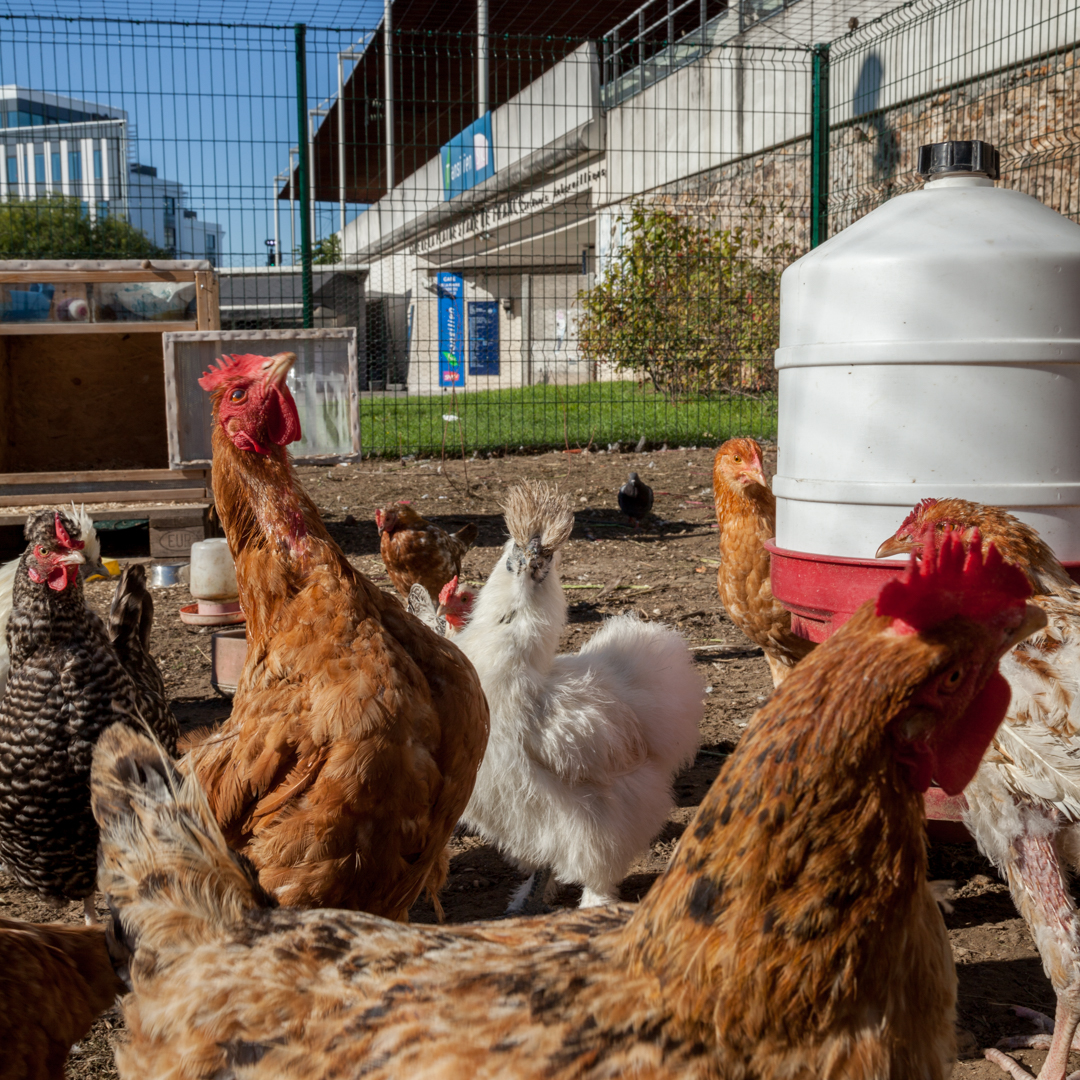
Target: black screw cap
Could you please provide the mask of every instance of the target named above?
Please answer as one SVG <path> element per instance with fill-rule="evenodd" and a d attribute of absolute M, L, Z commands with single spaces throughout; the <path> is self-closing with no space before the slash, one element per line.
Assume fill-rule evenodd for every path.
<path fill-rule="evenodd" d="M 999 151 L 990 144 L 982 141 L 973 140 L 969 141 L 949 141 L 925 145 L 919 147 L 917 173 L 925 179 L 946 174 L 965 173 L 983 173 L 992 180 L 999 180 Z"/>

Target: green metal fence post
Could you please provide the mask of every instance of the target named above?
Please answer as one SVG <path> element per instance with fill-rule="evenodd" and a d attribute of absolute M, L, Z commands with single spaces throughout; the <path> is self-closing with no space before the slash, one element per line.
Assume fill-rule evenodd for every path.
<path fill-rule="evenodd" d="M 294 25 L 296 77 L 296 96 L 298 131 L 297 199 L 300 221 L 300 239 L 302 276 L 303 328 L 310 329 L 313 325 L 312 247 L 311 222 L 311 199 L 309 169 L 309 145 L 306 66 L 306 24 L 298 23 Z"/>
<path fill-rule="evenodd" d="M 825 44 L 818 44 L 813 50 L 811 197 L 811 226 L 810 247 L 815 248 L 828 237 L 829 150 L 829 47 Z"/>

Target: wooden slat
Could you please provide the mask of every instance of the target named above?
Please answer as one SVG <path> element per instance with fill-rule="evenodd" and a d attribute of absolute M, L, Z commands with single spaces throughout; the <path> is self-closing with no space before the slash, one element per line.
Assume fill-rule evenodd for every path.
<path fill-rule="evenodd" d="M 0 336 L 27 336 L 77 334 L 107 334 L 120 335 L 136 333 L 161 333 L 171 331 L 181 331 L 195 328 L 194 320 L 184 322 L 122 322 L 94 323 L 76 322 L 66 323 L 54 322 L 0 323 Z"/>
<path fill-rule="evenodd" d="M 162 503 L 172 501 L 188 502 L 205 499 L 207 495 L 207 490 L 205 487 L 162 489 L 135 491 L 102 491 L 69 493 L 59 492 L 46 495 L 32 494 L 0 495 L 0 506 L 47 505 L 66 503 L 70 501 L 99 503 L 114 502 L 151 502 Z"/>
<path fill-rule="evenodd" d="M 203 521 L 206 508 L 212 504 L 203 500 L 203 505 L 199 507 L 178 507 L 165 504 L 149 505 L 141 504 L 124 508 L 93 512 L 92 517 L 96 520 L 148 520 L 152 522 L 182 519 L 187 523 L 193 524 Z M 0 508 L 0 526 L 24 525 L 26 513 L 6 513 Z M 36 505 L 53 506 L 62 504 L 50 502 L 37 505 L 29 502 L 24 505 Z"/>
<path fill-rule="evenodd" d="M 182 282 L 195 280 L 198 271 L 173 271 L 149 269 L 145 270 L 115 271 L 107 270 L 86 271 L 72 270 L 40 271 L 0 271 L 0 284 L 13 283 L 60 283 L 77 282 L 82 283 L 101 282 L 105 283 L 120 282 Z"/>
<path fill-rule="evenodd" d="M 197 287 L 197 312 L 198 330 L 220 330 L 220 314 L 218 280 L 216 274 L 211 271 L 198 271 L 195 275 Z"/>
<path fill-rule="evenodd" d="M 40 472 L 0 473 L 0 488 L 5 485 L 24 484 L 103 483 L 130 482 L 134 481 L 161 482 L 188 480 L 208 482 L 208 469 L 175 470 L 171 469 L 147 469 L 143 470 L 96 470 L 72 472 Z"/>

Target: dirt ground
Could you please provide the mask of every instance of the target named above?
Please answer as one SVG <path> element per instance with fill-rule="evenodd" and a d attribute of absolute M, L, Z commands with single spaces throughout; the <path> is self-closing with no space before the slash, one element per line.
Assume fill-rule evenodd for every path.
<path fill-rule="evenodd" d="M 674 624 L 686 635 L 708 690 L 701 751 L 675 784 L 677 803 L 665 826 L 622 885 L 623 900 L 640 900 L 666 863 L 682 831 L 753 713 L 772 690 L 764 656 L 729 623 L 716 596 L 717 537 L 710 490 L 711 448 L 631 453 L 552 454 L 449 461 L 366 461 L 358 465 L 303 468 L 300 473 L 334 535 L 355 565 L 383 588 L 391 588 L 379 556 L 374 509 L 407 498 L 426 516 L 449 530 L 475 520 L 480 528 L 479 542 L 464 561 L 463 576 L 473 586 L 483 583 L 506 536 L 499 507 L 508 486 L 525 477 L 553 480 L 578 503 L 577 523 L 561 568 L 571 607 L 562 648 L 579 649 L 607 616 L 632 609 L 648 619 Z M 961 1059 L 953 1075 L 964 1080 L 989 1080 L 1005 1075 L 982 1059 L 980 1048 L 1028 1029 L 1008 1008 L 1019 1004 L 1054 1014 L 1054 997 L 1028 932 L 994 870 L 971 844 L 931 847 L 931 878 L 954 881 L 952 913 L 945 916 L 958 968 Z M 216 723 L 228 715 L 231 704 L 211 687 L 208 631 L 186 628 L 178 619 L 178 608 L 191 600 L 184 588 L 155 590 L 153 645 L 179 718 L 185 727 Z M 499 916 L 522 875 L 477 838 L 454 839 L 450 875 L 442 899 L 448 923 Z M 99 1080 L 115 1076 L 111 1047 L 123 1025 L 118 1009 L 101 1019 L 70 1060 L 69 1077 Z M 615 492 L 633 468 L 655 489 L 654 515 L 641 531 L 628 527 L 617 511 Z M 56 912 L 0 874 L 0 914 L 36 921 L 81 919 L 78 904 Z M 113 585 L 98 581 L 87 588 L 97 609 L 106 609 Z M 412 910 L 415 922 L 434 922 L 432 904 L 425 899 Z M 1015 1055 L 1036 1073 L 1045 1053 L 1023 1050 Z M 574 888 L 562 888 L 555 903 L 573 906 L 580 896 Z M 105 554 L 116 540 L 104 537 Z"/>

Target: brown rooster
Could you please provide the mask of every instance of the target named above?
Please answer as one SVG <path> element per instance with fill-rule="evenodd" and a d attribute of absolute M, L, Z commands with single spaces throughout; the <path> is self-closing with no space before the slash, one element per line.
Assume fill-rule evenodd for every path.
<path fill-rule="evenodd" d="M 422 585 L 436 604 L 441 590 L 451 579 L 460 576 L 462 558 L 476 541 L 478 529 L 475 523 L 470 523 L 451 535 L 423 517 L 406 503 L 400 502 L 395 506 L 376 510 L 375 517 L 380 536 L 380 550 L 382 559 L 392 583 L 401 595 L 408 598 L 411 587 L 417 583 Z"/>
<path fill-rule="evenodd" d="M 763 544 L 775 536 L 775 500 L 764 477 L 761 447 L 751 438 L 735 438 L 725 442 L 716 452 L 713 469 L 714 502 L 720 531 L 720 565 L 717 576 L 720 598 L 732 622 L 752 641 L 764 650 L 775 686 L 779 685 L 796 664 L 815 648 L 814 643 L 793 633 L 790 613 L 773 597 L 770 574 L 770 556 Z"/>
<path fill-rule="evenodd" d="M 248 652 L 228 721 L 187 754 L 187 768 L 202 782 L 228 843 L 252 858 L 264 887 L 285 904 L 355 908 L 402 920 L 423 887 L 436 893 L 447 873 L 445 845 L 470 795 L 487 739 L 489 710 L 472 665 L 454 645 L 430 631 L 350 565 L 296 479 L 285 445 L 301 436 L 297 408 L 284 381 L 296 357 L 287 352 L 274 357 L 229 357 L 200 381 L 213 395 L 214 494 L 217 509 L 235 561 L 240 598 L 247 617 Z"/>
<path fill-rule="evenodd" d="M 400 925 L 358 913 L 273 909 L 245 860 L 229 851 L 197 783 L 182 779 L 148 739 L 119 725 L 104 734 L 95 753 L 91 797 L 102 837 L 99 882 L 110 903 L 116 947 L 128 950 L 132 992 L 123 1004 L 130 1037 L 116 1055 L 121 1076 L 306 1078 L 335 1075 L 385 1080 L 420 1075 L 456 1080 L 503 1076 L 584 1080 L 619 1077 L 784 1080 L 943 1080 L 953 1069 L 956 977 L 945 928 L 928 883 L 922 794 L 933 777 L 952 793 L 968 782 L 1005 711 L 1009 693 L 996 667 L 1001 654 L 1045 621 L 1020 571 L 951 539 L 860 611 L 792 675 L 758 714 L 686 829 L 669 868 L 639 906 L 613 905 L 534 918 L 442 928 Z"/>
<path fill-rule="evenodd" d="M 106 933 L 103 928 L 29 923 L 0 918 L 0 1079 L 5 1080 L 63 1080 L 70 1047 L 87 1034 L 95 1018 L 110 1006 L 125 987 L 115 973 L 106 945 Z"/>
<path fill-rule="evenodd" d="M 1066 869 L 1080 870 L 1080 651 L 1080 590 L 1035 530 L 1002 509 L 957 499 L 926 500 L 919 504 L 877 552 L 879 557 L 912 551 L 927 528 L 969 534 L 975 529 L 1024 572 L 1034 591 L 1033 600 L 1049 618 L 1047 628 L 1016 647 L 1000 664 L 1013 692 L 1007 717 L 966 793 L 968 807 L 964 818 L 984 853 L 1006 877 L 1013 900 L 1031 932 L 1057 997 L 1056 1019 L 1042 1024 L 1054 1037 L 1043 1034 L 1005 1040 L 1002 1046 L 1048 1046 L 1050 1051 L 1039 1074 L 1040 1080 L 1064 1080 L 1070 1048 L 1080 1050 L 1076 1037 L 1080 1014 L 1080 919 Z M 995 1049 L 985 1054 L 1018 1080 L 1029 1075 L 1017 1062 Z"/>

